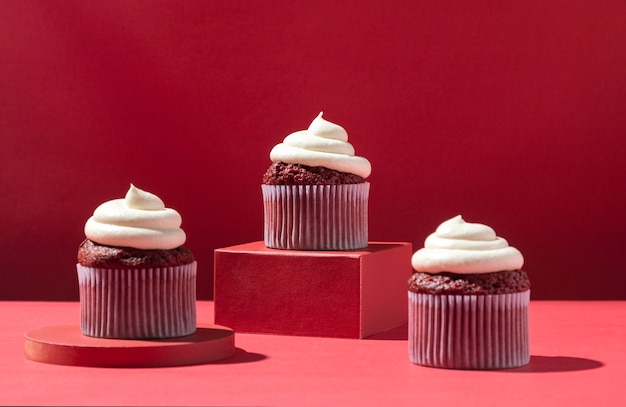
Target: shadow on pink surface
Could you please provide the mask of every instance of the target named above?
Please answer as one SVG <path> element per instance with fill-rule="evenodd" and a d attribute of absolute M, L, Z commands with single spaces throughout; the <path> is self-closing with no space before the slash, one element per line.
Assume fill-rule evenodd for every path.
<path fill-rule="evenodd" d="M 505 372 L 518 373 L 543 373 L 558 372 L 581 371 L 595 369 L 605 366 L 602 362 L 596 360 L 569 356 L 549 356 L 531 355 L 530 364 L 518 368 L 501 370 Z"/>
<path fill-rule="evenodd" d="M 408 340 L 408 326 L 409 325 L 405 324 L 400 326 L 375 334 L 364 339 L 368 340 Z"/>
<path fill-rule="evenodd" d="M 206 363 L 207 364 L 231 364 L 248 363 L 261 361 L 267 358 L 267 356 L 261 354 L 248 352 L 240 348 L 235 348 L 235 353 L 231 356 L 225 359 L 215 361 Z"/>

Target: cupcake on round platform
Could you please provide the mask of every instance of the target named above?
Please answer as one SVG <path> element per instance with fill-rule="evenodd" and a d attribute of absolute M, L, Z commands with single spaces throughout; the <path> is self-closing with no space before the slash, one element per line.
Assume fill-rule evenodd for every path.
<path fill-rule="evenodd" d="M 177 337 L 193 334 L 196 329 L 196 274 L 197 264 L 192 253 L 184 244 L 186 240 L 185 232 L 181 229 L 182 219 L 178 212 L 165 206 L 162 200 L 155 195 L 137 188 L 131 184 L 125 198 L 108 201 L 98 206 L 86 223 L 84 228 L 86 239 L 79 245 L 77 269 L 80 294 L 81 320 L 81 330 L 84 335 L 102 338 L 144 339 Z"/>
<path fill-rule="evenodd" d="M 464 369 L 497 369 L 518 367 L 528 364 L 530 359 L 529 348 L 528 309 L 530 294 L 530 282 L 528 276 L 521 268 L 524 261 L 522 254 L 488 226 L 477 223 L 466 223 L 460 215 L 442 223 L 425 241 L 424 247 L 414 253 L 411 261 L 415 272 L 408 282 L 409 308 L 409 358 L 413 363 L 430 367 Z"/>
<path fill-rule="evenodd" d="M 320 113 L 306 130 L 297 131 L 289 135 L 271 150 L 270 158 L 273 163 L 263 176 L 262 190 L 264 203 L 264 243 L 269 248 L 300 250 L 348 250 L 365 248 L 368 244 L 368 201 L 370 183 L 364 180 L 371 174 L 371 164 L 366 158 L 355 155 L 355 149 L 348 141 L 348 135 L 343 127 L 325 120 Z"/>

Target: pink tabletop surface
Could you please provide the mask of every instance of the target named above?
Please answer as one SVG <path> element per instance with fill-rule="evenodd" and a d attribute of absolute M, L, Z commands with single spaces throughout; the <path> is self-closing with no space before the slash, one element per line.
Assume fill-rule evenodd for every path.
<path fill-rule="evenodd" d="M 626 379 L 626 302 L 531 301 L 530 316 L 531 344 L 531 363 L 526 367 L 499 371 L 462 371 L 427 368 L 411 364 L 408 359 L 406 325 L 366 339 L 343 339 L 244 334 L 235 334 L 236 354 L 230 358 L 209 364 L 166 368 L 100 368 L 53 365 L 27 360 L 23 353 L 23 333 L 38 327 L 76 322 L 79 317 L 79 304 L 74 302 L 0 302 L 0 405 L 201 405 L 391 405 L 434 406 L 451 405 L 564 406 L 587 405 L 626 405 L 626 393 L 622 390 Z M 198 318 L 201 323 L 213 323 L 213 302 L 198 302 Z"/>

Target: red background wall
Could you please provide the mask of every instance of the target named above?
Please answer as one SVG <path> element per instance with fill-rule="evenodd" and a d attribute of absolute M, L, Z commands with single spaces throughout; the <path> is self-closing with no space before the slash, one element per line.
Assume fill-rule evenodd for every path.
<path fill-rule="evenodd" d="M 182 214 L 189 245 L 199 260 L 198 298 L 207 299 L 212 295 L 213 249 L 262 239 L 261 175 L 269 164 L 269 149 L 289 133 L 306 127 L 319 111 L 346 128 L 358 153 L 371 160 L 370 241 L 411 241 L 416 250 L 441 221 L 461 213 L 467 221 L 486 223 L 524 253 L 535 299 L 625 299 L 623 254 L 626 228 L 624 174 L 626 115 L 626 2 L 620 1 L 362 1 L 358 2 L 288 1 L 0 1 L 0 273 L 0 299 L 76 300 L 75 251 L 83 236 L 83 224 L 100 202 L 124 196 L 130 182 L 157 195 Z"/>

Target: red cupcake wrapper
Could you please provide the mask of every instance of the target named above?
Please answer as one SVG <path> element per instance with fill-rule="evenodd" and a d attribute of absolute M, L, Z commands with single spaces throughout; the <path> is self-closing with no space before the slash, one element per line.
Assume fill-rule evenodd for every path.
<path fill-rule="evenodd" d="M 462 369 L 497 369 L 518 367 L 528 364 L 530 359 L 529 346 L 528 309 L 530 290 L 518 293 L 490 295 L 435 295 L 409 292 L 409 357 L 412 363 L 432 367 Z"/>
<path fill-rule="evenodd" d="M 365 248 L 368 244 L 368 208 L 369 182 L 355 184 L 325 185 L 262 185 L 264 205 L 264 242 L 268 248 L 302 250 L 347 250 Z"/>
<path fill-rule="evenodd" d="M 77 270 L 80 290 L 81 330 L 84 335 L 102 338 L 121 338 L 128 339 L 177 337 L 193 334 L 196 329 L 196 272 L 197 264 L 195 261 L 189 264 L 180 266 L 146 269 L 112 269 L 87 267 L 77 264 Z"/>

